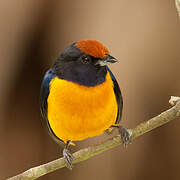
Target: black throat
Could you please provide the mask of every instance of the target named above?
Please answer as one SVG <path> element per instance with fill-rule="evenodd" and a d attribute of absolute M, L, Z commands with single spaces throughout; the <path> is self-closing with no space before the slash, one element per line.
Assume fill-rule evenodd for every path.
<path fill-rule="evenodd" d="M 58 78 L 62 79 L 76 83 L 80 85 L 88 86 L 89 87 L 98 85 L 104 82 L 105 82 L 105 80 L 107 72 L 107 68 L 106 66 L 100 67 L 95 67 L 91 66 L 91 65 L 83 69 L 77 65 L 73 63 L 63 64 L 55 63 L 52 68 L 52 70 L 56 75 Z"/>

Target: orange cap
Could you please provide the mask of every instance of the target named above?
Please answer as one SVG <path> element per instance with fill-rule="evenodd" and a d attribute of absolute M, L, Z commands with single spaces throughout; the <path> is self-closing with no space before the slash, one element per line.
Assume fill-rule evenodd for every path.
<path fill-rule="evenodd" d="M 109 55 L 109 52 L 107 48 L 102 44 L 99 42 L 95 40 L 83 40 L 79 41 L 74 45 L 78 48 L 83 52 L 96 58 L 104 58 L 108 53 Z"/>

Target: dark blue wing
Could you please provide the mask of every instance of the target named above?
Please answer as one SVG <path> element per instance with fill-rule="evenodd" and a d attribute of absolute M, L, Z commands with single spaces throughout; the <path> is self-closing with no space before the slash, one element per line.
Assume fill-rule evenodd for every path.
<path fill-rule="evenodd" d="M 116 98 L 118 106 L 118 112 L 117 116 L 116 123 L 117 124 L 120 122 L 122 114 L 123 104 L 123 100 L 121 92 L 119 87 L 118 82 L 117 82 L 115 77 L 109 68 L 107 67 L 108 72 L 109 72 L 114 85 L 114 91 Z"/>
<path fill-rule="evenodd" d="M 40 106 L 41 112 L 43 119 L 43 123 L 48 129 L 48 131 L 55 141 L 59 143 L 60 142 L 62 142 L 54 133 L 51 128 L 48 120 L 47 113 L 47 108 L 48 104 L 47 103 L 47 99 L 49 95 L 49 89 L 51 80 L 55 77 L 55 75 L 52 71 L 51 69 L 47 71 L 43 79 L 41 87 L 40 96 Z"/>
<path fill-rule="evenodd" d="M 49 93 L 49 85 L 51 81 L 54 77 L 55 76 L 52 71 L 51 69 L 47 71 L 44 77 L 41 85 L 40 98 L 40 105 L 41 111 L 43 118 L 43 119 L 47 119 L 47 100 Z"/>

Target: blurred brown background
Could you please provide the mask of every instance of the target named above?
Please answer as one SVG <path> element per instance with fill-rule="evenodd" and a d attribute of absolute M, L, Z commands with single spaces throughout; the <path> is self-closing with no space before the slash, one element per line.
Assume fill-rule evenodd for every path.
<path fill-rule="evenodd" d="M 169 108 L 168 101 L 171 95 L 180 96 L 180 24 L 173 0 L 155 0 L 147 1 L 141 0 L 137 1 L 113 0 L 86 1 L 80 0 L 73 1 L 41 0 L 0 0 L 0 80 L 1 84 L 0 91 L 0 180 L 17 174 L 31 167 L 56 159 L 62 155 L 58 145 L 51 139 L 43 128 L 40 120 L 39 101 L 39 91 L 42 78 L 45 72 L 60 53 L 64 47 L 79 39 L 97 39 L 106 45 L 110 50 L 112 55 L 119 59 L 119 63 L 111 67 L 119 82 L 124 98 L 124 111 L 122 124 L 127 127 L 134 127 L 141 122 L 146 120 Z M 79 180 L 83 179 L 90 180 L 120 180 L 149 180 L 153 179 L 174 180 L 180 179 L 180 146 L 179 142 L 180 132 L 180 121 L 176 120 L 139 138 L 125 149 L 121 146 L 108 151 L 75 166 L 73 170 L 62 169 L 40 178 L 44 180 L 67 179 Z M 74 150 L 79 149 L 107 137 L 101 137 L 78 143 Z"/>

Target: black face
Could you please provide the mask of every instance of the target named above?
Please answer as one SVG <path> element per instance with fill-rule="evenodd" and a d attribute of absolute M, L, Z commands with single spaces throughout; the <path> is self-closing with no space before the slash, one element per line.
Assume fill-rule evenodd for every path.
<path fill-rule="evenodd" d="M 54 72 L 59 78 L 63 79 L 77 83 L 81 85 L 90 86 L 95 86 L 104 82 L 107 71 L 107 67 L 96 64 L 99 59 L 93 57 L 86 54 L 82 52 L 72 44 L 72 45 L 66 48 L 60 56 L 55 62 L 52 68 Z"/>

